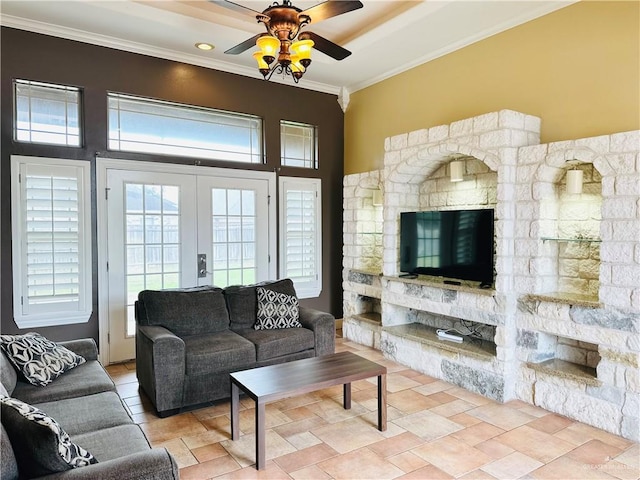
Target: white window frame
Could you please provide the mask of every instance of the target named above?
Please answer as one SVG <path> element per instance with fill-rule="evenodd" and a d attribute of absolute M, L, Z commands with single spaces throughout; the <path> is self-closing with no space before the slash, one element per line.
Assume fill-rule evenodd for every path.
<path fill-rule="evenodd" d="M 263 132 L 263 120 L 259 116 L 183 104 L 124 94 L 109 92 L 107 96 L 108 108 L 108 151 L 134 152 L 158 155 L 169 155 L 210 160 L 216 160 L 251 165 L 263 164 L 265 160 Z M 182 137 L 172 129 L 181 130 L 175 124 L 169 129 L 158 126 L 157 121 L 172 118 L 184 128 L 188 125 L 192 131 L 207 127 L 220 130 L 216 135 L 230 128 L 248 132 L 249 141 L 240 147 L 219 143 L 210 143 L 213 132 L 203 135 L 188 138 Z M 121 117 L 126 112 L 144 117 L 146 131 L 128 130 Z M 152 112 L 153 108 L 160 111 Z"/>
<path fill-rule="evenodd" d="M 74 147 L 82 146 L 83 133 L 82 128 L 83 123 L 82 114 L 82 101 L 81 90 L 75 87 L 16 79 L 13 83 L 14 106 L 13 111 L 13 137 L 16 142 Z M 31 99 L 36 98 L 44 98 L 31 94 L 32 87 L 47 90 L 52 93 L 60 93 L 62 98 L 56 100 L 65 104 L 65 126 L 56 126 L 50 123 L 43 124 L 41 130 L 37 130 L 32 119 L 34 112 Z M 18 86 L 26 87 L 29 91 L 29 95 L 25 95 L 29 100 L 29 119 L 26 126 L 20 127 L 18 112 Z M 69 106 L 75 104 L 76 117 L 77 119 L 77 134 L 69 124 Z M 70 95 L 75 97 L 75 103 L 64 97 Z M 54 137 L 47 140 L 41 137 Z M 29 138 L 21 138 L 27 136 Z"/>
<path fill-rule="evenodd" d="M 316 126 L 304 123 L 281 120 L 280 125 L 281 157 L 281 165 L 289 167 L 308 169 L 314 170 L 318 168 L 318 129 Z M 289 140 L 292 138 L 290 134 L 285 133 L 286 128 L 297 128 L 304 131 L 309 136 L 308 140 L 310 144 L 308 152 L 305 150 L 304 158 L 293 158 L 288 155 L 289 147 L 288 149 Z M 291 165 L 292 161 L 304 163 L 302 165 Z M 309 158 L 305 154 L 309 152 Z M 305 138 L 305 135 L 300 136 Z"/>
<path fill-rule="evenodd" d="M 296 291 L 299 298 L 314 298 L 319 296 L 322 290 L 322 236 L 321 179 L 290 177 L 279 177 L 279 272 L 281 278 L 292 278 Z M 314 192 L 315 203 L 314 207 L 315 217 L 315 234 L 314 239 L 316 243 L 315 268 L 315 280 L 311 281 L 302 281 L 293 277 L 288 274 L 286 267 L 287 238 L 286 231 L 286 217 L 287 207 L 286 200 L 287 196 L 286 193 L 290 190 L 304 190 Z"/>
<path fill-rule="evenodd" d="M 90 162 L 86 161 L 20 156 L 11 156 L 12 216 L 12 244 L 14 319 L 20 329 L 82 323 L 88 322 L 92 312 L 92 260 L 91 237 L 91 203 Z M 29 167 L 35 167 L 48 171 L 53 175 L 60 173 L 75 175 L 78 183 L 78 256 L 79 280 L 77 301 L 54 301 L 31 306 L 26 300 L 28 291 L 26 229 L 26 195 L 22 181 Z"/>

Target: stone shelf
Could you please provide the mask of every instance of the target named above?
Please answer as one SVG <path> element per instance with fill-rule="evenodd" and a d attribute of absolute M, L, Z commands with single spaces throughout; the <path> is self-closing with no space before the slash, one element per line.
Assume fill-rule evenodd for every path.
<path fill-rule="evenodd" d="M 383 331 L 398 337 L 410 339 L 430 346 L 451 352 L 474 357 L 486 361 L 493 361 L 496 357 L 496 347 L 495 343 L 485 340 L 464 338 L 463 344 L 440 339 L 437 335 L 435 328 L 418 323 L 400 325 L 387 327 L 383 327 Z"/>
<path fill-rule="evenodd" d="M 376 276 L 382 276 L 382 272 L 378 271 L 373 271 L 361 269 L 357 269 L 353 268 L 348 271 L 352 272 L 365 275 Z"/>
<path fill-rule="evenodd" d="M 540 238 L 544 241 L 548 241 L 569 242 L 580 242 L 597 243 L 601 243 L 601 240 L 596 238 L 566 238 L 546 237 L 542 237 Z"/>
<path fill-rule="evenodd" d="M 527 362 L 527 366 L 531 369 L 557 377 L 563 378 L 596 387 L 601 386 L 602 382 L 597 379 L 596 369 L 589 367 L 557 359 L 553 359 L 538 363 Z"/>
<path fill-rule="evenodd" d="M 382 276 L 383 280 L 401 282 L 409 284 L 415 284 L 429 287 L 438 288 L 446 290 L 450 290 L 466 292 L 482 295 L 491 296 L 495 295 L 496 291 L 492 288 L 478 288 L 480 287 L 464 283 L 460 285 L 447 284 L 442 280 L 439 281 L 427 276 L 418 276 L 418 278 L 404 278 L 397 276 Z"/>
<path fill-rule="evenodd" d="M 601 308 L 602 306 L 598 299 L 587 295 L 557 292 L 551 292 L 553 293 L 535 294 L 528 294 L 523 296 L 524 301 L 541 301 L 553 303 L 575 305 L 584 307 Z"/>
<path fill-rule="evenodd" d="M 352 318 L 358 320 L 376 325 L 381 325 L 382 321 L 380 313 L 372 312 L 359 313 L 361 314 L 352 315 Z"/>

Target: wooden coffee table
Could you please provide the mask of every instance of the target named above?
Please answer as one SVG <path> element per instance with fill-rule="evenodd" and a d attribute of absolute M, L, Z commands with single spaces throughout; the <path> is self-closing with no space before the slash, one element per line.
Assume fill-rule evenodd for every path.
<path fill-rule="evenodd" d="M 386 430 L 387 417 L 386 396 L 386 367 L 382 366 L 350 352 L 342 352 L 336 354 L 293 361 L 281 364 L 231 373 L 231 420 L 232 440 L 239 439 L 239 394 L 241 389 L 256 402 L 255 422 L 256 440 L 256 469 L 261 470 L 265 465 L 265 405 L 270 402 L 293 396 L 307 393 L 336 385 L 343 384 L 343 405 L 345 409 L 351 409 L 351 382 L 378 376 L 378 428 L 381 432 Z"/>

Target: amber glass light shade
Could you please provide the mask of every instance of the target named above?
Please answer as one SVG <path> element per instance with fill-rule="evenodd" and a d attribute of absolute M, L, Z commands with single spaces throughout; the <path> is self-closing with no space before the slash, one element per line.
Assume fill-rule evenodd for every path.
<path fill-rule="evenodd" d="M 295 42 L 291 45 L 291 49 L 299 56 L 299 61 L 302 65 L 307 66 L 311 61 L 311 51 L 314 44 L 313 40 L 301 40 Z"/>
<path fill-rule="evenodd" d="M 254 53 L 253 52 L 253 56 L 257 63 L 258 63 L 258 67 L 260 70 L 265 69 L 269 69 L 269 65 L 266 62 L 263 57 L 263 53 L 262 51 L 258 51 Z"/>
<path fill-rule="evenodd" d="M 262 52 L 263 57 L 270 57 L 275 58 L 278 51 L 280 47 L 280 42 L 277 38 L 270 36 L 266 35 L 257 39 L 256 44 L 257 46 Z"/>
<path fill-rule="evenodd" d="M 297 72 L 304 73 L 305 69 L 303 65 L 300 63 L 300 59 L 299 55 L 295 54 L 297 55 L 291 55 L 291 60 L 290 67 L 292 71 L 293 72 Z"/>

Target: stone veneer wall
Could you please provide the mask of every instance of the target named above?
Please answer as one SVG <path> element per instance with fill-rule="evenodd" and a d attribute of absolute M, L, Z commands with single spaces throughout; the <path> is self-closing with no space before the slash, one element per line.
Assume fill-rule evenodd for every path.
<path fill-rule="evenodd" d="M 381 180 L 382 172 L 375 171 L 366 173 L 345 176 L 344 183 L 344 192 L 349 196 L 344 198 L 344 246 L 343 250 L 344 258 L 343 266 L 346 268 L 378 273 L 382 272 L 382 255 L 383 251 L 382 238 L 382 206 L 373 206 L 373 193 L 375 189 L 382 188 Z"/>
<path fill-rule="evenodd" d="M 382 274 L 379 292 L 381 318 L 380 347 L 385 355 L 421 371 L 501 401 L 516 398 L 637 441 L 640 435 L 640 372 L 638 363 L 640 336 L 640 131 L 539 145 L 540 118 L 505 110 L 385 139 L 384 167 L 379 182 L 384 193 L 382 240 Z M 495 202 L 496 219 L 495 290 L 482 292 L 469 285 L 455 288 L 427 278 L 409 281 L 398 277 L 398 249 L 399 214 L 403 211 L 442 208 L 489 208 Z M 350 273 L 362 266 L 363 242 L 356 243 L 358 210 L 367 208 L 367 182 L 378 184 L 379 172 L 345 176 L 344 319 L 345 336 L 355 341 L 366 339 L 367 325 L 350 323 L 349 313 L 361 280 Z M 405 324 L 438 323 L 437 316 L 467 320 L 495 327 L 495 355 L 446 349 L 433 341 L 402 333 Z M 570 161 L 577 160 L 586 173 L 583 195 L 569 198 L 564 193 L 563 181 Z M 463 157 L 468 171 L 460 187 L 447 181 L 448 162 Z M 600 242 L 576 242 L 578 236 L 599 237 Z M 578 374 L 564 368 L 565 364 L 582 368 Z"/>

